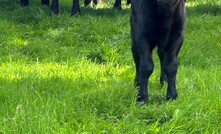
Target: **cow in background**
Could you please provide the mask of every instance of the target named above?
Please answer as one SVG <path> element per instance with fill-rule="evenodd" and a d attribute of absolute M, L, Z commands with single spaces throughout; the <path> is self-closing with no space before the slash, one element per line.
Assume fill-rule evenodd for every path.
<path fill-rule="evenodd" d="M 73 2 L 71 10 L 71 15 L 76 15 L 80 14 L 80 7 L 79 0 L 73 0 Z M 59 5 L 58 0 L 52 0 L 52 3 L 50 9 L 50 15 L 55 14 L 57 15 L 59 12 Z M 93 4 L 97 5 L 97 4 L 101 3 L 101 0 L 84 0 L 84 4 L 87 5 Z M 121 0 L 116 0 L 114 5 L 114 9 L 122 10 L 120 9 L 122 9 L 121 4 Z M 21 5 L 25 6 L 29 5 L 29 0 L 20 0 Z M 41 3 L 44 5 L 50 5 L 50 1 L 48 0 L 41 0 Z M 127 4 L 130 4 L 130 1 L 132 0 L 127 0 Z"/>

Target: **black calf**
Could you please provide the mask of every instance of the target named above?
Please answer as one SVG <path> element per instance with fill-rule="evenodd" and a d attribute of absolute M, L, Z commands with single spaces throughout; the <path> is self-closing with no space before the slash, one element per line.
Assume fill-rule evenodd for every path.
<path fill-rule="evenodd" d="M 71 15 L 81 14 L 80 13 L 80 7 L 79 0 L 73 0 L 73 2 L 71 10 Z M 59 12 L 59 5 L 58 0 L 52 0 L 52 3 L 50 9 L 50 14 L 58 14 Z M 84 0 L 84 4 L 86 5 L 90 5 L 88 4 L 94 3 L 96 5 L 102 2 L 100 1 L 102 0 Z M 116 0 L 114 6 L 114 8 L 120 10 L 122 9 L 121 4 L 121 0 Z M 20 0 L 21 5 L 25 6 L 29 5 L 29 0 Z M 45 5 L 49 5 L 49 0 L 41 0 L 41 3 Z M 127 4 L 128 4 L 132 3 L 130 1 L 132 0 L 127 0 Z"/>
<path fill-rule="evenodd" d="M 132 51 L 135 64 L 136 68 L 135 85 L 139 87 L 137 98 L 138 102 L 142 101 L 146 102 L 148 97 L 148 82 L 149 78 L 152 73 L 154 68 L 154 64 L 152 58 L 152 52 L 155 47 L 157 47 L 161 65 L 161 72 L 160 83 L 163 84 L 163 82 L 168 81 L 167 94 L 166 96 L 167 100 L 172 99 L 176 99 L 177 95 L 176 86 L 177 62 L 177 58 L 178 54 L 183 42 L 183 33 L 185 17 L 185 13 L 184 0 L 131 0 L 131 27 L 132 47 Z"/>

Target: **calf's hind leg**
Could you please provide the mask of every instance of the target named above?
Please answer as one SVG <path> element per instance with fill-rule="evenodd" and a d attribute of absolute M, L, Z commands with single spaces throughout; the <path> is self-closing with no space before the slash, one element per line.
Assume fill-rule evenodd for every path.
<path fill-rule="evenodd" d="M 154 65 L 152 58 L 152 51 L 153 49 L 150 44 L 146 38 L 141 38 L 139 42 L 138 48 L 139 52 L 140 62 L 139 66 L 138 79 L 140 86 L 139 84 L 139 89 L 137 97 L 137 101 L 139 102 L 143 101 L 146 102 L 148 97 L 148 82 L 149 78 L 153 71 Z"/>
<path fill-rule="evenodd" d="M 158 54 L 160 61 L 161 74 L 160 75 L 160 83 L 163 87 L 164 82 L 168 81 L 167 80 L 167 78 L 165 72 L 164 66 L 165 62 L 164 64 L 165 56 L 164 51 L 163 51 L 159 49 L 158 50 Z"/>
<path fill-rule="evenodd" d="M 136 69 L 136 73 L 134 81 L 134 84 L 137 88 L 140 84 L 140 83 L 138 79 L 138 76 L 140 64 L 140 60 L 138 52 L 137 47 L 134 43 L 132 46 L 133 59 L 134 59 Z"/>
<path fill-rule="evenodd" d="M 172 99 L 172 100 L 177 98 L 176 81 L 177 67 L 178 69 L 177 60 L 178 54 L 183 42 L 183 35 L 181 35 L 177 37 L 173 42 L 169 42 L 172 46 L 171 45 L 170 49 L 165 52 L 165 73 L 167 77 L 168 81 L 167 93 L 166 98 L 168 100 Z"/>

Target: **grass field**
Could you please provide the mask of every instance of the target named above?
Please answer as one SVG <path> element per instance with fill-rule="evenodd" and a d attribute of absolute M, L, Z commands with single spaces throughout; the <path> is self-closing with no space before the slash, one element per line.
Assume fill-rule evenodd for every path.
<path fill-rule="evenodd" d="M 124 1 L 123 11 L 113 11 L 112 8 L 113 3 L 106 0 L 106 4 L 99 8 L 95 9 L 82 8 L 82 12 L 81 16 L 75 17 L 70 17 L 69 14 L 71 0 L 60 1 L 61 13 L 57 16 L 48 16 L 49 8 L 40 4 L 40 0 L 32 0 L 29 7 L 20 7 L 19 0 L 0 0 L 0 134 L 21 133 L 21 134 L 30 133 L 44 134 L 49 133 L 127 133 L 131 134 L 142 133 L 198 133 L 216 134 L 221 133 L 221 0 L 187 0 L 187 17 L 185 29 L 185 41 L 179 56 L 179 67 L 177 79 L 178 99 L 174 101 L 166 101 L 166 86 L 161 88 L 159 82 L 159 61 L 156 52 L 154 52 L 155 69 L 150 79 L 149 96 L 148 103 L 144 106 L 136 106 L 136 95 L 137 91 L 133 85 L 133 81 L 135 73 L 135 69 L 130 48 L 130 29 L 129 24 L 130 8 L 126 6 Z"/>

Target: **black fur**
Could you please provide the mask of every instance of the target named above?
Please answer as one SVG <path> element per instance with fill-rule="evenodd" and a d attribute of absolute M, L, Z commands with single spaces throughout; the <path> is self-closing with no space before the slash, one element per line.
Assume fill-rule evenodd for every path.
<path fill-rule="evenodd" d="M 137 100 L 138 102 L 142 101 L 146 102 L 148 98 L 148 82 L 149 78 L 152 73 L 154 68 L 154 64 L 152 58 L 152 52 L 155 47 L 159 48 L 158 49 L 158 53 L 161 65 L 161 72 L 160 83 L 163 84 L 166 80 L 168 83 L 166 99 L 176 99 L 177 97 L 176 83 L 177 65 L 177 58 L 178 54 L 183 42 L 184 38 L 183 33 L 185 17 L 185 11 L 184 0 L 131 0 L 131 19 L 130 17 L 131 25 L 132 51 L 134 60 L 136 68 L 135 85 L 138 86 L 139 92 L 138 90 Z"/>

